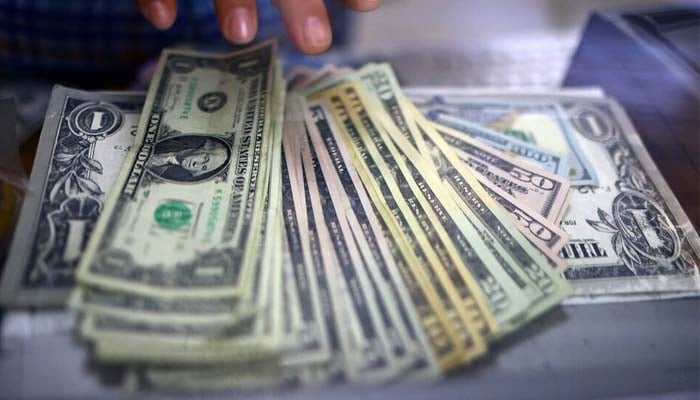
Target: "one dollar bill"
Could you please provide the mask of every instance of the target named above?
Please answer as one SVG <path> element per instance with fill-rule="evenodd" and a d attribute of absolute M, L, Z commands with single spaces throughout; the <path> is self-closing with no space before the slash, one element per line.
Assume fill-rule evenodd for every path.
<path fill-rule="evenodd" d="M 160 296 L 219 297 L 244 296 L 255 265 L 255 251 L 262 222 L 266 180 L 265 168 L 274 150 L 270 131 L 275 119 L 271 112 L 277 94 L 273 89 L 276 43 L 268 42 L 255 47 L 225 55 L 176 50 L 164 50 L 149 90 L 135 141 L 115 184 L 117 188 L 109 198 L 79 267 L 78 278 L 82 283 L 111 289 Z"/>
<path fill-rule="evenodd" d="M 133 142 L 145 96 L 142 92 L 86 92 L 55 85 L 51 98 L 36 155 L 31 178 L 3 276 L 1 298 L 4 306 L 63 306 L 74 284 L 74 273 L 89 237 L 104 206 L 106 196 L 112 187 L 124 159 Z"/>

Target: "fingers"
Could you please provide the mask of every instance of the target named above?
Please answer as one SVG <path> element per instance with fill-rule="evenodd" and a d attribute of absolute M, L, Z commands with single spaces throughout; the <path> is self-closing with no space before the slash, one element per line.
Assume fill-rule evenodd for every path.
<path fill-rule="evenodd" d="M 323 52 L 331 45 L 332 35 L 326 9 L 322 0 L 273 0 L 282 15 L 288 32 L 292 40 L 301 51 L 308 54 L 317 54 Z M 256 0 L 214 0 L 219 26 L 224 36 L 230 41 L 237 44 L 243 44 L 252 41 L 257 31 L 257 15 Z M 146 18 L 158 29 L 169 29 L 175 21 L 177 13 L 177 5 L 176 0 L 137 0 L 139 7 Z M 348 7 L 356 11 L 369 11 L 375 9 L 381 4 L 381 0 L 342 0 Z"/>
<path fill-rule="evenodd" d="M 379 7 L 382 1 L 380 0 L 343 0 L 344 4 L 348 7 L 355 11 L 371 11 Z"/>
<path fill-rule="evenodd" d="M 177 13 L 177 7 L 176 0 L 138 0 L 138 5 L 144 16 L 158 29 L 164 30 L 170 28 L 175 21 Z"/>
<path fill-rule="evenodd" d="M 258 24 L 257 19 L 257 15 L 256 0 L 214 0 L 215 9 L 221 31 L 226 39 L 236 44 L 244 44 L 253 40 L 256 34 Z"/>
<path fill-rule="evenodd" d="M 283 18 L 288 33 L 295 45 L 303 52 L 309 54 L 318 54 L 328 49 L 332 40 L 332 36 L 327 13 L 323 0 L 278 0 L 274 2 L 278 8 Z"/>

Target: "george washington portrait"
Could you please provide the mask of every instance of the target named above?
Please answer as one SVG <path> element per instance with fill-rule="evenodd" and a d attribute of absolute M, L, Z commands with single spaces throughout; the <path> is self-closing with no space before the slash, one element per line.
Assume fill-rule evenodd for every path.
<path fill-rule="evenodd" d="M 230 161 L 231 151 L 229 145 L 219 138 L 208 136 L 185 135 L 180 137 L 169 138 L 156 143 L 154 150 L 147 164 L 148 170 L 155 175 L 170 181 L 192 183 L 204 181 L 216 175 L 228 165 Z"/>

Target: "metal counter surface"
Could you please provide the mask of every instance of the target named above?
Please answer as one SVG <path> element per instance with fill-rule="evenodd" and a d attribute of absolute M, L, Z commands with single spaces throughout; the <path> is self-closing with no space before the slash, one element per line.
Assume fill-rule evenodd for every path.
<path fill-rule="evenodd" d="M 493 345 L 488 356 L 476 363 L 434 382 L 389 384 L 376 387 L 347 386 L 283 391 L 242 392 L 188 392 L 198 398 L 241 398 L 264 399 L 340 398 L 461 399 L 565 398 L 570 399 L 639 397 L 660 394 L 676 394 L 673 398 L 697 398 L 700 379 L 700 298 L 641 302 L 562 306 L 513 335 Z M 64 313 L 14 313 L 4 316 L 3 336 L 0 345 L 0 399 L 114 399 L 127 397 L 129 392 L 107 373 L 99 372 L 89 363 L 87 348 L 73 336 L 70 320 Z M 138 397 L 158 399 L 185 396 L 165 393 L 139 393 Z"/>

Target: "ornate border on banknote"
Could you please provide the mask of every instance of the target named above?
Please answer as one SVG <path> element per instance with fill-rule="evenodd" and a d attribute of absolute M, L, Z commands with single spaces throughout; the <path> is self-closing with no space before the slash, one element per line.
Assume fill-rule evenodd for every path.
<path fill-rule="evenodd" d="M 112 186 L 95 177 L 114 165 L 104 165 L 95 153 L 97 145 L 112 135 L 126 135 L 125 114 L 139 115 L 145 98 L 144 93 L 132 92 L 111 93 L 107 92 L 86 92 L 55 86 L 34 163 L 30 184 L 3 276 L 1 300 L 4 305 L 29 306 L 63 305 L 74 282 L 74 272 L 85 244 L 103 207 L 104 195 Z"/>
<path fill-rule="evenodd" d="M 700 238 L 649 155 L 630 121 L 620 106 L 612 100 L 597 100 L 567 99 L 563 96 L 560 100 L 580 134 L 604 149 L 616 170 L 617 176 L 614 185 L 618 193 L 609 208 L 597 208 L 597 220 L 586 219 L 587 224 L 610 240 L 619 262 L 608 265 L 574 266 L 565 271 L 565 276 L 573 282 L 576 295 L 637 294 L 664 292 L 674 296 L 682 292 L 688 295 L 697 295 L 700 288 Z M 571 246 L 577 243 L 569 243 L 562 251 L 562 255 L 573 250 Z"/>

